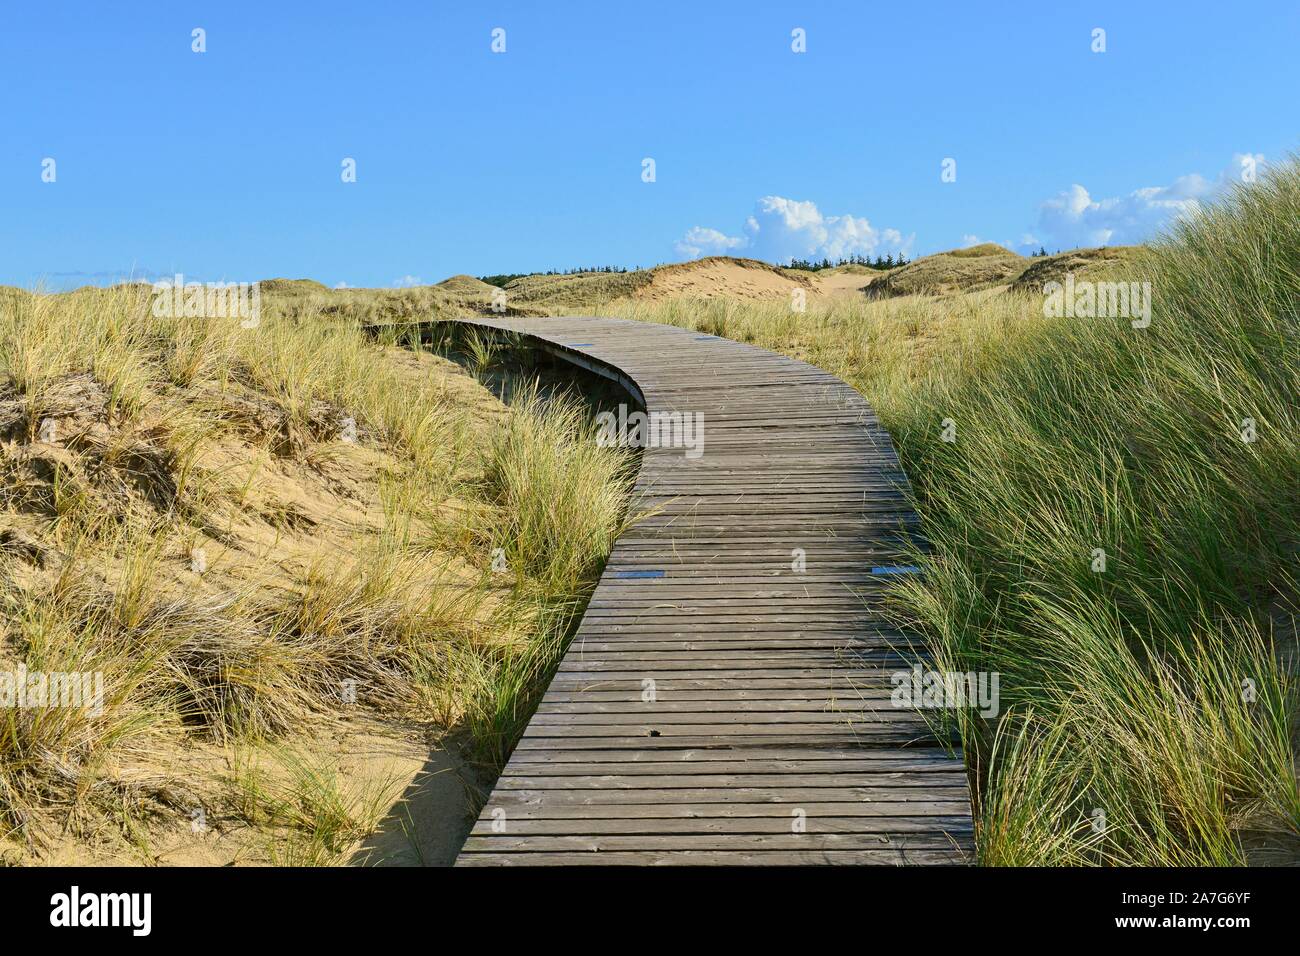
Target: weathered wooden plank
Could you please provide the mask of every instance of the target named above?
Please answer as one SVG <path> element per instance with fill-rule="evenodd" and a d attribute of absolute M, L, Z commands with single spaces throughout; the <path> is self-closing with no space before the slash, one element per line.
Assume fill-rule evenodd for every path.
<path fill-rule="evenodd" d="M 801 772 L 796 774 L 784 773 L 770 774 L 733 772 L 724 774 L 686 773 L 659 775 L 627 775 L 615 772 L 586 776 L 576 775 L 524 776 L 513 774 L 498 784 L 497 793 L 514 790 L 618 790 L 740 788 L 777 788 L 797 785 L 801 790 L 815 787 L 843 789 L 880 787 L 899 781 L 912 781 L 911 772 L 905 770 L 857 773 L 845 770 L 817 774 Z M 937 785 L 934 777 L 926 777 L 925 785 Z M 953 780 L 952 785 L 961 786 L 963 781 Z"/>
<path fill-rule="evenodd" d="M 942 850 L 952 847 L 955 841 L 947 832 L 895 832 L 748 834 L 699 834 L 647 835 L 594 834 L 578 836 L 545 835 L 517 836 L 506 834 L 488 836 L 472 835 L 465 844 L 465 851 L 474 852 L 524 851 L 534 853 L 554 852 L 647 851 L 766 849 L 795 851 L 858 850 L 889 847 L 931 850 Z"/>
<path fill-rule="evenodd" d="M 671 853 L 655 852 L 510 852 L 468 849 L 458 858 L 457 865 L 477 866 L 731 866 L 851 865 L 898 866 L 921 865 L 957 866 L 969 862 L 969 852 L 958 848 L 939 850 L 896 850 L 819 851 L 813 850 L 787 851 L 748 850 L 722 851 L 678 850 Z"/>
<path fill-rule="evenodd" d="M 517 744 L 516 751 L 561 747 L 572 750 L 590 749 L 595 750 L 622 749 L 649 753 L 654 751 L 673 752 L 686 748 L 706 748 L 710 746 L 722 746 L 754 748 L 797 746 L 880 746 L 884 744 L 903 746 L 934 742 L 933 733 L 902 731 L 851 732 L 847 731 L 826 732 L 820 735 L 786 735 L 781 733 L 745 734 L 733 730 L 726 733 L 727 744 L 718 744 L 718 735 L 675 735 L 650 737 L 642 735 L 630 735 L 625 737 L 523 736 Z"/>
<path fill-rule="evenodd" d="M 830 802 L 803 801 L 796 807 L 783 803 L 752 803 L 705 804 L 655 803 L 565 806 L 546 803 L 502 808 L 507 821 L 577 821 L 599 825 L 599 821 L 624 821 L 647 826 L 642 832 L 659 832 L 683 820 L 718 821 L 776 819 L 787 831 L 795 809 L 803 810 L 808 818 L 845 820 L 865 817 L 884 818 L 880 826 L 887 829 L 889 820 L 897 818 L 923 818 L 927 816 L 964 817 L 968 823 L 969 800 L 964 793 L 951 800 L 916 801 Z M 751 823 L 760 833 L 770 824 Z"/>
<path fill-rule="evenodd" d="M 540 819 L 525 817 L 507 817 L 504 832 L 514 837 L 533 835 L 566 836 L 609 835 L 667 837 L 679 834 L 790 835 L 796 814 L 804 834 L 882 834 L 891 837 L 897 834 L 969 833 L 971 818 L 960 811 L 925 815 L 838 816 L 818 815 L 801 807 L 780 816 L 673 817 L 667 819 L 644 815 L 631 819 L 586 818 Z M 473 837 L 492 837 L 498 821 L 480 821 L 472 828 Z"/>
<path fill-rule="evenodd" d="M 936 759 L 894 760 L 875 758 L 829 760 L 791 759 L 781 760 L 758 758 L 741 761 L 699 760 L 688 763 L 665 759 L 658 760 L 634 759 L 555 763 L 537 760 L 511 761 L 512 775 L 523 774 L 538 776 L 600 776 L 612 773 L 642 776 L 732 774 L 736 773 L 830 775 L 841 773 L 964 773 L 964 768 L 953 760 Z"/>
<path fill-rule="evenodd" d="M 894 709 L 889 697 L 881 695 L 874 698 L 856 698 L 846 694 L 842 698 L 711 701 L 684 701 L 673 698 L 651 702 L 639 701 L 639 708 L 647 718 L 672 715 L 680 719 L 681 715 L 706 713 L 794 715 L 808 713 L 854 713 Z M 565 701 L 547 699 L 538 707 L 537 716 L 560 719 L 571 717 L 575 719 L 591 717 L 603 719 L 606 715 L 628 715 L 630 706 L 637 710 L 638 701 L 593 701 L 589 700 Z"/>
<path fill-rule="evenodd" d="M 729 763 L 776 760 L 805 762 L 814 767 L 826 763 L 854 763 L 865 760 L 875 762 L 947 761 L 954 768 L 963 768 L 962 762 L 943 748 L 918 746 L 909 748 L 862 748 L 820 747 L 806 744 L 797 749 L 767 748 L 760 750 L 729 748 L 680 749 L 669 755 L 610 750 L 604 751 L 569 751 L 562 748 L 552 748 L 545 751 L 529 752 L 517 751 L 511 758 L 511 763 L 548 764 L 597 762 L 660 761 L 670 760 L 676 765 L 689 766 L 695 763 L 725 762 Z"/>

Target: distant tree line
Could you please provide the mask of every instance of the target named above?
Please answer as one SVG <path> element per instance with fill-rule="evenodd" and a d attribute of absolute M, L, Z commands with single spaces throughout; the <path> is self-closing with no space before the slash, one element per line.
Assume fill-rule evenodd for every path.
<path fill-rule="evenodd" d="M 786 267 L 797 270 L 815 272 L 847 265 L 856 265 L 879 270 L 887 270 L 908 264 L 909 260 L 900 252 L 896 258 L 893 254 L 871 257 L 860 255 L 831 259 L 825 256 L 821 261 L 806 259 L 792 259 Z M 621 274 L 641 270 L 640 266 L 633 267 L 605 265 L 599 266 L 547 270 L 543 272 L 498 274 L 479 276 L 479 280 L 490 285 L 501 287 L 518 278 L 541 275 L 550 276 L 590 273 L 603 274 Z M 1043 246 L 1039 251 L 1031 253 L 1031 257 L 1044 257 L 1050 255 Z"/>
<path fill-rule="evenodd" d="M 881 270 L 885 270 L 908 264 L 908 259 L 900 252 L 896 259 L 891 253 L 883 257 L 878 255 L 874 259 L 861 255 L 855 255 L 845 258 L 838 258 L 834 260 L 824 257 L 821 261 L 802 259 L 791 259 L 788 268 L 814 272 L 851 264 Z"/>
<path fill-rule="evenodd" d="M 623 266 L 606 265 L 593 267 L 578 267 L 566 269 L 552 269 L 541 272 L 479 276 L 479 280 L 491 285 L 502 287 L 514 279 L 530 276 L 539 275 L 553 276 L 558 275 L 572 275 L 586 273 L 613 274 L 619 274 L 640 270 L 639 266 L 633 269 Z"/>

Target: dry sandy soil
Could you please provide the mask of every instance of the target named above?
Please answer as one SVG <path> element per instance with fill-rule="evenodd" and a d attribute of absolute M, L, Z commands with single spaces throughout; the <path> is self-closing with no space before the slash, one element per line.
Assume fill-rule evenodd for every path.
<path fill-rule="evenodd" d="M 251 782 L 268 794 L 292 793 L 298 759 L 328 774 L 340 795 L 365 794 L 384 823 L 351 859 L 356 863 L 450 864 L 469 829 L 482 782 L 478 772 L 462 759 L 459 742 L 431 723 L 378 718 L 359 708 L 263 751 L 193 737 L 142 756 L 127 770 L 150 787 L 157 810 L 146 814 L 129 839 L 107 821 L 73 837 L 43 830 L 41 839 L 0 843 L 0 863 L 92 865 L 246 865 L 276 861 L 275 828 L 250 824 Z M 252 583 L 265 591 L 290 587 L 315 567 L 344 567 L 353 562 L 358 543 L 384 533 L 383 482 L 401 467 L 387 449 L 368 442 L 319 444 L 304 454 L 272 454 L 234 433 L 211 442 L 196 462 L 196 470 L 242 490 L 226 525 L 197 532 L 184 549 L 169 543 L 150 571 L 150 587 L 160 594 L 217 599 Z M 0 442 L 7 490 L 42 491 L 56 464 L 96 494 L 107 492 L 67 446 L 77 434 L 108 439 L 110 430 L 82 377 L 70 379 L 67 388 L 80 387 L 60 421 L 64 442 Z M 13 584 L 38 591 L 63 571 L 47 519 L 15 509 L 0 516 L 0 543 Z M 433 379 L 452 403 L 465 410 L 485 433 L 509 414 L 493 394 L 457 365 L 435 356 L 390 348 L 387 358 L 413 381 Z M 440 575 L 478 579 L 456 555 L 448 555 Z M 97 570 L 114 581 L 122 571 L 106 553 Z M 193 554 L 202 553 L 206 565 L 196 573 Z M 241 399 L 251 404 L 259 399 L 251 391 Z"/>
<path fill-rule="evenodd" d="M 651 281 L 633 294 L 632 298 L 652 301 L 676 298 L 704 299 L 723 298 L 750 301 L 789 301 L 793 289 L 803 289 L 811 300 L 859 296 L 870 284 L 886 273 L 864 267 L 848 266 L 816 272 L 805 272 L 776 267 L 753 260 L 718 257 L 709 257 L 695 261 L 659 267 L 651 272 Z"/>
<path fill-rule="evenodd" d="M 722 297 L 749 300 L 788 300 L 792 289 L 801 288 L 810 293 L 815 292 L 815 286 L 808 275 L 778 268 L 752 260 L 723 257 L 708 257 L 696 261 L 659 267 L 651 272 L 651 281 L 633 294 L 633 298 L 652 301 L 673 298 L 707 298 Z"/>
<path fill-rule="evenodd" d="M 851 298 L 864 295 L 866 289 L 885 274 L 883 271 L 872 270 L 863 268 L 846 267 L 842 269 L 825 270 L 813 275 L 817 295 L 828 299 L 843 298 Z"/>

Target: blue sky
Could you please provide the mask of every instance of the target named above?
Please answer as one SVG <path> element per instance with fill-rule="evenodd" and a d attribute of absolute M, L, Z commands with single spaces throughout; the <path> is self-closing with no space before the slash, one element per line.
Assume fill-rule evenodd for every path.
<path fill-rule="evenodd" d="M 1243 155 L 1277 161 L 1300 144 L 1300 3 L 1122 3 L 604 2 L 506 3 L 171 2 L 10 4 L 0 38 L 0 283 L 68 287 L 134 273 L 232 281 L 287 276 L 366 286 L 593 264 L 649 265 L 719 250 L 764 257 L 908 251 L 914 256 L 982 240 L 1056 247 L 1138 241 L 1235 174 Z M 356 160 L 356 183 L 341 182 L 343 159 Z M 194 28 L 206 30 L 206 53 L 192 52 Z M 1106 30 L 1106 52 L 1092 53 L 1094 28 Z M 505 29 L 505 53 L 492 53 L 492 30 Z M 806 53 L 791 50 L 795 27 L 806 32 Z M 956 160 L 956 181 L 940 178 L 946 158 Z M 643 182 L 644 158 L 655 160 L 655 181 Z M 55 181 L 41 181 L 51 158 Z"/>

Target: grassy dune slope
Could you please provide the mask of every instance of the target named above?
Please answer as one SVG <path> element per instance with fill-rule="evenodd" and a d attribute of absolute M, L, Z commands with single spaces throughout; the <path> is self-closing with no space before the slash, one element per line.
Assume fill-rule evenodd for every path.
<path fill-rule="evenodd" d="M 498 765 L 532 710 L 532 697 L 620 524 L 627 458 L 595 444 L 584 411 L 570 403 L 527 398 L 505 407 L 455 365 L 434 356 L 369 341 L 354 324 L 302 301 L 329 294 L 317 288 L 272 283 L 259 328 L 243 329 L 233 320 L 155 318 L 145 289 L 127 287 L 44 297 L 11 291 L 0 298 L 0 672 L 103 672 L 105 696 L 102 714 L 76 707 L 0 709 L 0 854 L 9 859 L 159 860 L 188 837 L 195 812 L 206 822 L 205 861 L 320 863 L 341 859 L 395 799 L 384 780 L 346 780 L 336 764 L 360 738 L 434 743 L 459 729 L 484 764 Z"/>
<path fill-rule="evenodd" d="M 1111 274 L 1123 274 L 1127 268 L 1139 266 L 1144 250 L 1139 246 L 1116 246 L 1073 250 L 1030 260 L 1031 264 L 1011 283 L 1010 289 L 1036 295 L 1041 293 L 1045 284 L 1052 281 L 1064 282 L 1067 273 L 1072 274 L 1076 280 L 1082 279 L 1095 280 Z"/>
<path fill-rule="evenodd" d="M 1150 328 L 1134 329 L 1128 319 L 1045 319 L 1042 295 L 991 290 L 936 299 L 907 296 L 868 303 L 840 300 L 798 315 L 785 307 L 720 301 L 614 305 L 613 314 L 671 323 L 748 341 L 807 359 L 849 380 L 871 400 L 898 441 L 932 545 L 924 580 L 901 587 L 897 613 L 927 634 L 943 669 L 1001 672 L 1002 716 L 996 723 L 957 713 L 978 787 L 979 842 L 983 861 L 992 864 L 1228 864 L 1244 862 L 1264 842 L 1295 848 L 1300 816 L 1294 760 L 1296 680 L 1280 660 L 1293 651 L 1297 544 L 1300 540 L 1300 403 L 1300 169 L 1292 163 L 1156 244 L 1149 255 L 1118 262 L 1118 279 L 1152 282 L 1155 306 Z"/>
<path fill-rule="evenodd" d="M 549 313 L 576 307 L 589 309 L 593 304 L 630 299 L 655 299 L 686 296 L 728 296 L 743 298 L 788 300 L 791 285 L 813 291 L 815 285 L 806 275 L 752 259 L 718 256 L 711 256 L 687 262 L 663 265 L 650 269 L 610 273 L 595 272 L 554 275 L 537 274 L 517 277 L 503 286 L 510 306 L 524 311 Z"/>
<path fill-rule="evenodd" d="M 380 323 L 404 321 L 421 321 L 436 317 L 447 317 L 485 312 L 491 305 L 491 288 L 469 277 L 455 277 L 437 285 L 387 289 L 329 289 L 318 283 L 305 280 L 272 280 L 261 283 L 262 291 L 275 297 L 280 312 L 292 317 L 316 317 L 346 322 Z"/>
<path fill-rule="evenodd" d="M 507 283 L 504 288 L 508 303 L 513 307 L 521 307 L 527 310 L 554 310 L 589 301 L 619 298 L 631 295 L 651 281 L 651 273 L 648 269 L 621 273 L 576 273 L 552 275 L 538 274 L 518 277 Z"/>
<path fill-rule="evenodd" d="M 972 291 L 1010 281 L 1020 275 L 1029 263 L 1026 259 L 996 244 L 987 243 L 924 257 L 892 270 L 869 287 L 869 294 L 874 297 L 949 293 L 957 291 Z"/>

